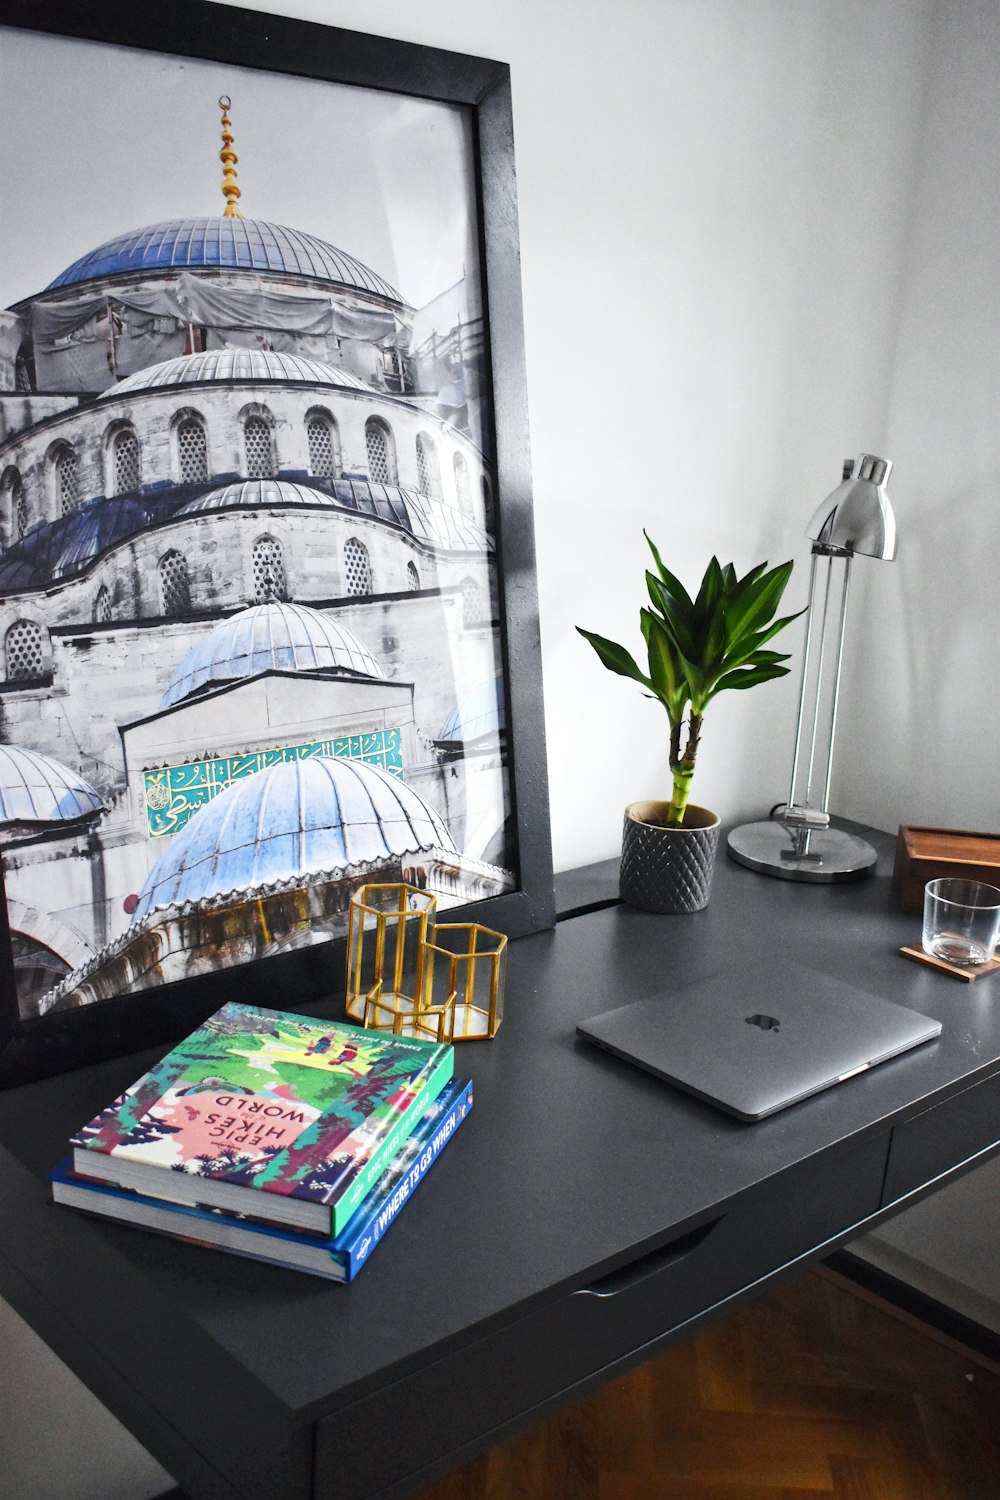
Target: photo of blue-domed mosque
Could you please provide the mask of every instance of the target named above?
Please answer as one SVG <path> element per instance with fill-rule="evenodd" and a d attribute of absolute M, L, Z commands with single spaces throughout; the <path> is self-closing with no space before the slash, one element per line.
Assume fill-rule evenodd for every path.
<path fill-rule="evenodd" d="M 494 537 L 494 489 L 481 291 L 474 262 L 417 306 L 376 269 L 316 234 L 251 214 L 236 150 L 236 106 L 215 83 L 205 95 L 204 151 L 216 158 L 216 203 L 192 202 L 190 218 L 164 218 L 122 233 L 112 184 L 105 197 L 108 237 L 77 252 L 39 291 L 15 298 L 0 316 L 0 849 L 20 1016 L 40 1017 L 321 941 L 343 932 L 351 892 L 369 880 L 406 880 L 435 893 L 441 908 L 486 899 L 514 888 Z M 441 224 L 400 203 L 400 223 L 432 241 Z M 73 216 L 60 214 L 59 243 L 74 240 Z"/>

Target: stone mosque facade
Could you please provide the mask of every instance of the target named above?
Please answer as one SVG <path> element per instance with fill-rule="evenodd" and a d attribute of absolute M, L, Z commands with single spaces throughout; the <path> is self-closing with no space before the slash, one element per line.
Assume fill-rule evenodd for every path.
<path fill-rule="evenodd" d="M 39 294 L 6 310 L 0 342 L 0 841 L 21 1015 L 83 1004 L 320 940 L 343 929 L 350 892 L 366 880 L 412 878 L 450 906 L 512 889 L 493 523 L 493 478 L 483 423 L 483 331 L 478 305 L 448 295 L 421 311 L 352 256 L 308 234 L 240 215 L 228 101 L 223 101 L 223 215 L 159 223 L 110 240 L 79 258 Z"/>

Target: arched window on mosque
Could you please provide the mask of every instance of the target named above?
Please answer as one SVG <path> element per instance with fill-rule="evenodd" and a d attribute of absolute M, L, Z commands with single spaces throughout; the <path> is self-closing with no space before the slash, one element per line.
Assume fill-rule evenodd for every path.
<path fill-rule="evenodd" d="M 416 592 L 420 590 L 420 580 L 418 568 L 413 561 L 409 561 L 407 565 L 407 574 L 408 590 L 411 592 Z"/>
<path fill-rule="evenodd" d="M 60 516 L 70 515 L 79 505 L 79 480 L 76 453 L 68 444 L 63 444 L 57 450 L 52 461 L 53 483 L 57 511 Z"/>
<path fill-rule="evenodd" d="M 462 614 L 462 625 L 467 628 L 480 622 L 482 618 L 482 592 L 480 586 L 474 579 L 467 577 L 461 582 Z"/>
<path fill-rule="evenodd" d="M 32 620 L 20 619 L 9 627 L 4 638 L 4 655 L 5 677 L 9 682 L 37 680 L 43 676 L 44 658 L 44 639 L 41 626 Z"/>
<path fill-rule="evenodd" d="M 345 545 L 344 552 L 344 561 L 346 588 L 346 593 L 351 596 L 367 596 L 372 594 L 372 573 L 369 555 L 365 545 L 355 538 L 349 538 Z"/>
<path fill-rule="evenodd" d="M 270 536 L 263 536 L 254 543 L 252 551 L 252 561 L 255 601 L 259 603 L 282 602 L 287 601 L 288 595 L 285 567 L 281 545 L 276 539 Z"/>
<path fill-rule="evenodd" d="M 469 481 L 468 470 L 464 456 L 460 453 L 455 453 L 453 461 L 456 501 L 459 508 L 463 513 L 468 515 L 471 510 L 471 496 L 469 488 Z"/>
<path fill-rule="evenodd" d="M 175 550 L 170 550 L 160 559 L 158 567 L 163 615 L 169 618 L 177 617 L 190 611 L 191 605 L 190 579 L 187 562 L 183 555 Z"/>
<path fill-rule="evenodd" d="M 436 447 L 432 439 L 426 433 L 420 432 L 416 439 L 416 459 L 418 488 L 422 493 L 432 496 L 440 496 L 440 470 Z"/>
<path fill-rule="evenodd" d="M 21 344 L 15 358 L 15 390 L 20 393 L 34 392 L 36 382 L 33 346 L 30 339 L 24 339 Z"/>
<path fill-rule="evenodd" d="M 246 417 L 243 426 L 247 478 L 251 479 L 276 477 L 276 465 L 271 424 L 262 416 L 254 414 Z"/>
<path fill-rule="evenodd" d="M 176 437 L 179 476 L 182 483 L 192 483 L 208 480 L 207 439 L 205 425 L 199 416 L 192 414 L 181 421 L 177 428 Z"/>
<path fill-rule="evenodd" d="M 340 474 L 340 447 L 337 426 L 332 417 L 324 413 L 314 413 L 309 416 L 306 426 L 309 472 L 313 476 L 334 479 Z"/>
<path fill-rule="evenodd" d="M 112 619 L 112 611 L 111 596 L 108 587 L 103 585 L 99 588 L 94 607 L 94 623 L 109 623 Z"/>
<path fill-rule="evenodd" d="M 10 465 L 0 476 L 0 542 L 5 541 L 9 545 L 21 539 L 26 532 L 28 523 L 27 508 L 21 476 L 17 468 Z"/>
<path fill-rule="evenodd" d="M 122 428 L 113 436 L 111 448 L 113 488 L 114 495 L 126 494 L 138 490 L 141 482 L 141 461 L 139 441 L 134 431 L 130 428 Z"/>
<path fill-rule="evenodd" d="M 394 485 L 398 483 L 394 440 L 390 429 L 386 423 L 377 418 L 369 418 L 365 425 L 365 435 L 370 481 Z"/>

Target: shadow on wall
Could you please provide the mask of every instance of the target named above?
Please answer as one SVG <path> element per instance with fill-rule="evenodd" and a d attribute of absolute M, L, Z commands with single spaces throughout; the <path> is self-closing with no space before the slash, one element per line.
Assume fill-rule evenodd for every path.
<path fill-rule="evenodd" d="M 845 682 L 843 719 L 838 731 L 838 758 L 849 782 L 851 807 L 841 810 L 892 831 L 902 821 L 991 830 L 1000 823 L 1000 776 L 994 750 L 1000 739 L 1000 696 L 987 665 L 997 657 L 987 638 L 998 630 L 996 555 L 996 501 L 1000 478 L 968 484 L 957 493 L 921 494 L 915 482 L 907 494 L 905 472 L 896 484 L 900 539 L 897 560 L 889 566 L 873 565 L 858 590 L 853 680 Z"/>

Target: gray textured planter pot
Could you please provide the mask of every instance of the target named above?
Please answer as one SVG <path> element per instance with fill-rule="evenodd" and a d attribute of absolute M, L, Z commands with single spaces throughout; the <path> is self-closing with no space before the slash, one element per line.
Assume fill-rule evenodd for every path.
<path fill-rule="evenodd" d="M 669 804 L 661 801 L 641 801 L 629 805 L 625 810 L 620 875 L 620 897 L 625 903 L 643 910 L 672 914 L 691 913 L 702 909 L 708 902 L 720 831 L 720 820 L 714 812 L 694 805 L 688 805 L 684 825 L 680 827 L 663 826 Z"/>

